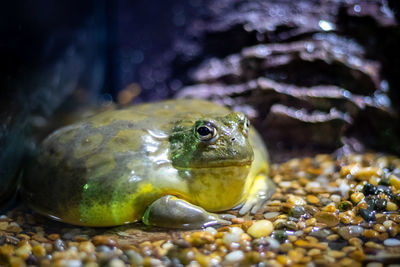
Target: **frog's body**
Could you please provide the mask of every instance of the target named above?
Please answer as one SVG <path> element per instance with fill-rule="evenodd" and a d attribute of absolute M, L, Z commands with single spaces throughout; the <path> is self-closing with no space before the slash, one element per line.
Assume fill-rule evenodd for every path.
<path fill-rule="evenodd" d="M 129 108 L 104 112 L 56 131 L 44 140 L 35 161 L 27 171 L 22 182 L 22 194 L 27 203 L 34 209 L 43 214 L 61 221 L 77 225 L 98 226 L 108 226 L 119 225 L 140 220 L 148 207 L 156 200 L 165 195 L 171 195 L 212 212 L 230 209 L 244 202 L 254 205 L 257 197 L 271 190 L 267 180 L 268 165 L 267 154 L 261 139 L 253 128 L 248 129 L 247 119 L 240 113 L 233 113 L 228 109 L 207 101 L 197 100 L 171 100 L 162 102 L 133 106 Z M 209 130 L 216 130 L 208 136 L 204 136 Z"/>

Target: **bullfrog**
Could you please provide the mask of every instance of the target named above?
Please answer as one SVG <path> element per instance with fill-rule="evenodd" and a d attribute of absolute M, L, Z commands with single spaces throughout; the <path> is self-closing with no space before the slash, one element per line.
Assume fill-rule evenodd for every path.
<path fill-rule="evenodd" d="M 136 105 L 128 108 L 106 111 L 59 129 L 48 136 L 39 147 L 34 159 L 23 175 L 21 186 L 21 194 L 26 203 L 35 211 L 56 220 L 74 225 L 100 227 L 121 225 L 141 220 L 148 225 L 173 228 L 196 228 L 219 224 L 230 224 L 228 215 L 215 213 L 238 207 L 241 213 L 255 212 L 274 190 L 274 186 L 268 177 L 268 154 L 262 139 L 243 114 L 205 100 L 197 100 L 181 99 Z"/>

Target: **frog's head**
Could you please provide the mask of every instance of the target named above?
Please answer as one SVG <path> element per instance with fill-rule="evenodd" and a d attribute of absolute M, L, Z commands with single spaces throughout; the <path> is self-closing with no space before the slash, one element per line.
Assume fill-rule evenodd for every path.
<path fill-rule="evenodd" d="M 207 168 L 250 165 L 253 159 L 253 150 L 248 140 L 249 122 L 243 113 L 235 112 L 223 117 L 219 117 L 199 119 L 195 121 L 180 121 L 176 124 L 170 137 L 170 157 L 175 168 L 180 169 Z"/>
<path fill-rule="evenodd" d="M 213 211 L 218 211 L 231 208 L 242 201 L 248 187 L 251 182 L 248 178 L 251 164 L 253 160 L 253 150 L 248 140 L 249 128 L 249 120 L 241 113 L 232 113 L 222 117 L 204 118 L 191 121 L 181 121 L 176 124 L 170 137 L 170 158 L 174 167 L 178 170 L 180 177 L 188 181 L 189 189 L 189 202 L 199 205 L 208 210 Z"/>

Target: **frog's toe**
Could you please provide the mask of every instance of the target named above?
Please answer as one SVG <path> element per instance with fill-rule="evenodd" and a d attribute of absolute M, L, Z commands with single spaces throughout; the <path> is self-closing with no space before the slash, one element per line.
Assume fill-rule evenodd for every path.
<path fill-rule="evenodd" d="M 228 220 L 233 217 L 230 217 L 225 214 L 221 215 L 207 212 L 202 208 L 194 205 L 188 202 L 170 195 L 167 195 L 156 200 L 148 207 L 142 219 L 144 224 L 162 227 L 173 228 L 191 229 L 211 226 L 214 225 L 228 225 L 232 223 Z"/>
<path fill-rule="evenodd" d="M 263 186 L 259 186 L 258 190 L 256 191 L 251 192 L 248 198 L 240 209 L 239 212 L 240 215 L 243 215 L 249 212 L 254 215 L 262 206 L 272 195 L 274 192 L 276 187 L 270 179 L 266 179 L 264 184 Z"/>

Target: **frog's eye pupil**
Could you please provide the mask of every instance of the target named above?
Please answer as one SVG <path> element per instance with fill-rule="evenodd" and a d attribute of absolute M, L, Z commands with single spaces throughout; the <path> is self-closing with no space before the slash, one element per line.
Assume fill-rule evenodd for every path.
<path fill-rule="evenodd" d="M 199 135 L 204 137 L 207 136 L 211 134 L 211 130 L 207 127 L 205 126 L 201 126 L 203 127 L 199 127 L 197 131 Z"/>

